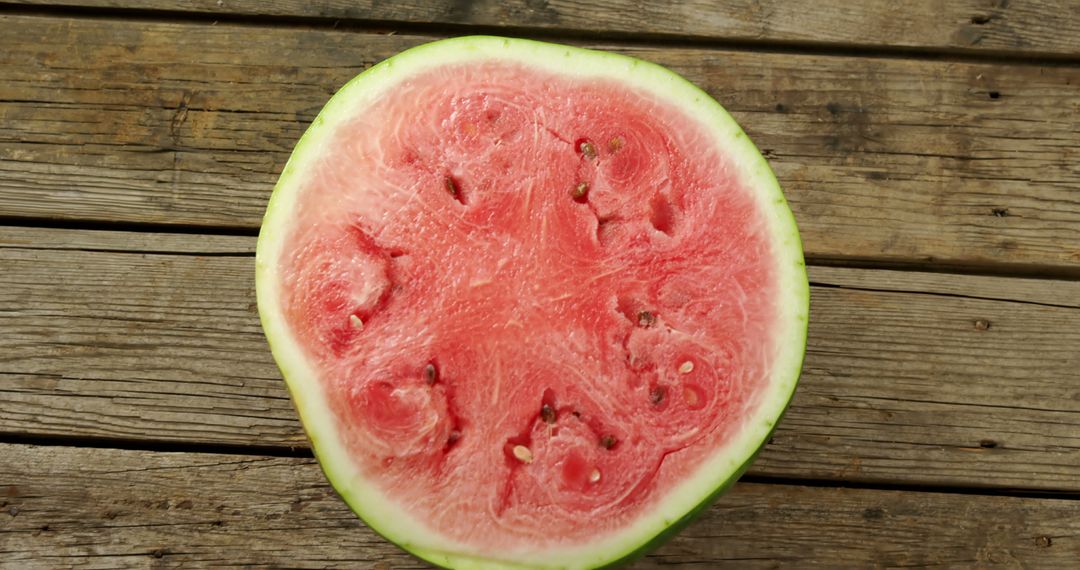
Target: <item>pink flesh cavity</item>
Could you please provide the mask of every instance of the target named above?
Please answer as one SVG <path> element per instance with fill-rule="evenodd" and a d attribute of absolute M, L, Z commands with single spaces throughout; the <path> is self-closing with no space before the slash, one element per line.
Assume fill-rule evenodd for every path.
<path fill-rule="evenodd" d="M 321 377 L 343 438 L 362 474 L 434 531 L 484 550 L 580 543 L 630 524 L 742 427 L 768 379 L 776 318 L 774 269 L 762 214 L 704 127 L 678 109 L 618 83 L 549 74 L 520 64 L 492 61 L 440 68 L 410 78 L 339 126 L 305 181 L 279 266 L 286 317 Z M 584 198 L 572 195 L 581 182 L 588 185 Z"/>

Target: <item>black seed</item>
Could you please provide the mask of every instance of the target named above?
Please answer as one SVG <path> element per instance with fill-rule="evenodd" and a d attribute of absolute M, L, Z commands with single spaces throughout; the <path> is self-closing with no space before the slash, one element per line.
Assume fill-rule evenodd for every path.
<path fill-rule="evenodd" d="M 575 411 L 572 412 L 572 415 L 576 418 L 580 418 L 581 416 L 580 412 L 579 412 L 575 410 Z"/>
<path fill-rule="evenodd" d="M 457 186 L 454 181 L 451 177 L 445 177 L 444 180 L 445 187 L 448 193 L 452 196 L 456 198 L 458 195 L 458 190 Z"/>
<path fill-rule="evenodd" d="M 638 320 L 638 324 L 643 327 L 649 327 L 656 323 L 656 316 L 652 312 L 648 311 L 642 311 L 637 314 Z"/>
<path fill-rule="evenodd" d="M 586 197 L 588 193 L 589 189 L 589 184 L 586 182 L 579 182 L 571 192 L 571 196 L 575 199 L 582 199 Z"/>
<path fill-rule="evenodd" d="M 543 421 L 548 424 L 554 424 L 557 419 L 557 413 L 552 407 L 547 404 L 543 404 L 540 412 L 540 416 Z"/>
<path fill-rule="evenodd" d="M 666 395 L 666 389 L 661 386 L 656 386 L 651 390 L 649 395 L 650 401 L 654 404 L 660 404 L 664 399 Z"/>
<path fill-rule="evenodd" d="M 591 142 L 585 141 L 579 145 L 579 149 L 583 156 L 587 159 L 593 159 L 597 156 L 596 151 L 594 146 Z"/>
<path fill-rule="evenodd" d="M 451 431 L 448 437 L 447 442 L 448 445 L 451 445 L 457 442 L 461 437 L 460 431 L 455 429 Z"/>
<path fill-rule="evenodd" d="M 423 374 L 425 382 L 429 385 L 433 385 L 437 379 L 437 371 L 434 364 L 430 363 L 424 367 Z"/>
<path fill-rule="evenodd" d="M 617 442 L 616 438 L 611 435 L 605 435 L 600 439 L 600 443 L 601 447 L 609 450 L 613 448 Z"/>

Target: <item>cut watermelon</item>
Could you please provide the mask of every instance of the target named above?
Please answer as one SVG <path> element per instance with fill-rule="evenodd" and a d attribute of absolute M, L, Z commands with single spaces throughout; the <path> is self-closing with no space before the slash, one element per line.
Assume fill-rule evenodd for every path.
<path fill-rule="evenodd" d="M 423 559 L 452 568 L 591 568 L 625 560 L 671 533 L 737 478 L 772 431 L 794 391 L 804 353 L 808 310 L 808 285 L 795 222 L 769 166 L 729 115 L 710 97 L 667 69 L 628 57 L 532 41 L 472 36 L 430 43 L 394 56 L 361 74 L 332 98 L 300 141 L 273 192 L 257 246 L 257 290 L 262 324 L 326 475 L 351 508 L 376 531 Z"/>

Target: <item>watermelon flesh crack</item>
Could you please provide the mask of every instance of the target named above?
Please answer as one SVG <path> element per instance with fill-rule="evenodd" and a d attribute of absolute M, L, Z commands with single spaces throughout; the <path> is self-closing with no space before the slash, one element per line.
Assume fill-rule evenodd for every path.
<path fill-rule="evenodd" d="M 326 414 L 357 478 L 380 492 L 431 535 L 474 556 L 573 547 L 616 533 L 655 511 L 669 493 L 754 421 L 781 347 L 775 332 L 785 318 L 782 276 L 775 263 L 777 243 L 758 197 L 700 120 L 649 92 L 607 79 L 575 77 L 512 60 L 495 58 L 438 66 L 412 73 L 337 122 L 308 162 L 274 260 L 275 302 L 327 404 Z"/>

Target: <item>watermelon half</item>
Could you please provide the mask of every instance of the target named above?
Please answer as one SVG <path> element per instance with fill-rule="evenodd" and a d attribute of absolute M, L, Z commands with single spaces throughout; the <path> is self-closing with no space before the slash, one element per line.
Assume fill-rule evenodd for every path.
<path fill-rule="evenodd" d="M 360 74 L 331 99 L 295 148 L 267 208 L 257 248 L 257 302 L 265 331 L 325 474 L 346 502 L 371 528 L 422 559 L 453 568 L 592 568 L 626 560 L 669 535 L 736 479 L 766 440 L 793 394 L 804 354 L 808 311 L 808 285 L 797 227 L 772 171 L 745 134 L 718 103 L 681 77 L 655 64 L 608 53 L 518 39 L 467 37 L 429 43 L 397 55 Z"/>

